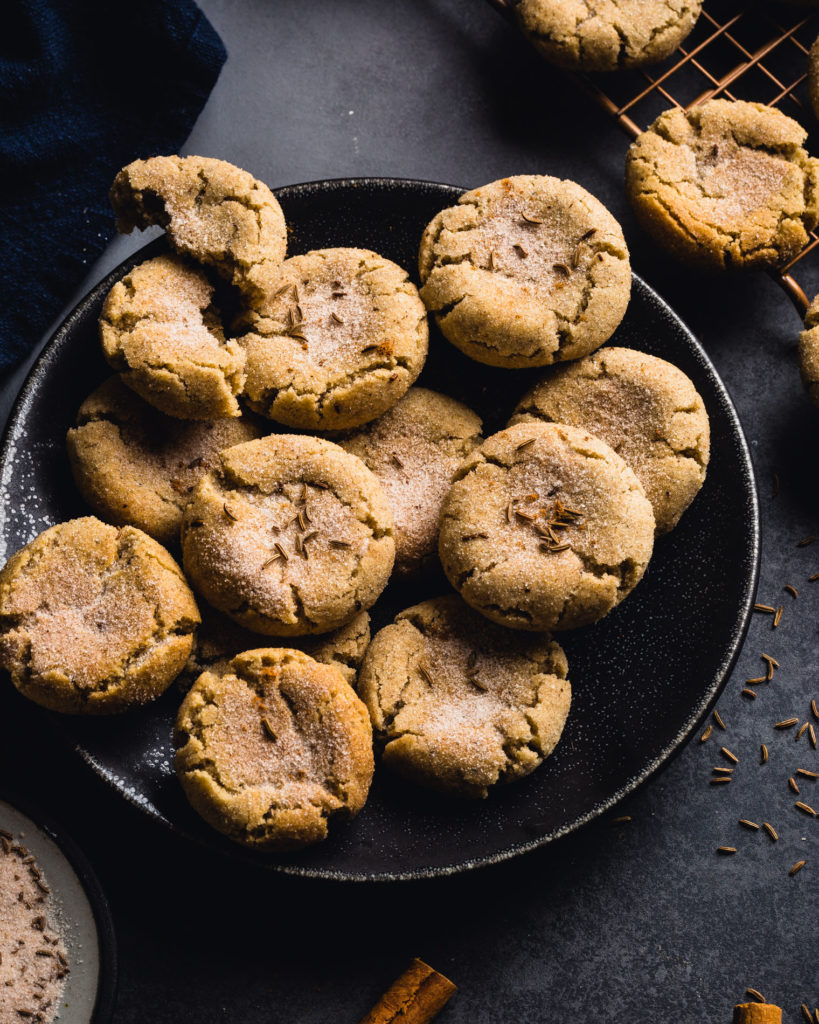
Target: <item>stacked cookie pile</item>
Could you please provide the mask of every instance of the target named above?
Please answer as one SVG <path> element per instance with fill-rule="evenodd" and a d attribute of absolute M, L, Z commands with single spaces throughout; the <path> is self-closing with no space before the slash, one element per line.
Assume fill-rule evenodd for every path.
<path fill-rule="evenodd" d="M 669 363 L 633 350 L 604 347 L 626 312 L 632 279 L 622 229 L 601 204 L 576 184 L 538 175 L 506 179 L 467 193 L 426 227 L 420 249 L 420 294 L 401 267 L 368 250 L 335 248 L 285 258 L 285 218 L 272 192 L 245 172 L 215 159 L 160 157 L 131 164 L 118 175 L 111 195 L 123 230 L 160 223 L 174 252 L 139 265 L 110 290 L 100 320 L 103 351 L 117 373 L 85 400 L 67 442 L 75 481 L 95 515 L 53 526 L 12 557 L 0 575 L 0 658 L 20 691 L 47 708 L 68 713 L 118 713 L 156 698 L 178 678 L 187 690 L 176 721 L 177 772 L 192 805 L 216 828 L 245 845 L 282 850 L 323 839 L 330 819 L 353 816 L 364 806 L 374 769 L 373 738 L 383 761 L 408 778 L 449 793 L 484 797 L 493 785 L 529 774 L 554 750 L 570 710 L 566 655 L 549 634 L 597 621 L 631 593 L 648 565 L 656 536 L 673 528 L 704 482 L 709 450 L 708 416 L 690 379 Z M 506 428 L 484 440 L 476 413 L 448 396 L 415 386 L 428 347 L 428 310 L 446 338 L 470 357 L 497 368 L 551 367 L 519 404 Z M 440 563 L 454 591 L 407 608 L 370 641 L 369 613 L 391 578 L 429 580 Z"/>

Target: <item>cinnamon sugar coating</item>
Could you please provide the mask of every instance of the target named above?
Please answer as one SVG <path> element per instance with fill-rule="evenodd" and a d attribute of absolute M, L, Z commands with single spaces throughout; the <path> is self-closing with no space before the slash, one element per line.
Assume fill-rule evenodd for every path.
<path fill-rule="evenodd" d="M 580 361 L 555 368 L 520 401 L 509 424 L 531 421 L 565 423 L 585 430 L 607 443 L 634 471 L 652 505 L 658 535 L 673 529 L 704 483 L 710 451 L 709 420 L 702 400 L 688 376 L 667 361 L 627 348 L 606 347 Z"/>
<path fill-rule="evenodd" d="M 492 366 L 535 367 L 584 356 L 606 342 L 624 317 L 630 296 L 631 278 L 628 250 L 619 224 L 603 205 L 577 183 L 546 176 L 526 175 L 499 180 L 463 194 L 456 205 L 439 212 L 425 230 L 418 255 L 423 299 L 446 338 L 473 359 Z"/>
<path fill-rule="evenodd" d="M 623 67 L 638 67 L 662 61 L 677 49 L 694 28 L 702 7 L 702 0 L 521 0 L 514 8 L 515 15 L 526 34 L 550 62 L 572 70 L 607 71 Z"/>
<path fill-rule="evenodd" d="M 352 818 L 364 807 L 373 773 L 372 732 L 366 708 L 335 668 L 320 664 L 297 650 L 257 649 L 238 655 L 223 674 L 207 671 L 199 677 L 180 708 L 175 728 L 176 770 L 189 802 L 208 823 L 238 843 L 265 850 L 291 850 L 325 839 L 330 821 Z"/>
<path fill-rule="evenodd" d="M 651 506 L 634 472 L 608 445 L 585 431 L 568 425 L 535 422 L 512 425 L 487 439 L 460 467 L 444 503 L 439 540 L 439 554 L 448 579 L 470 605 L 494 622 L 515 628 L 538 631 L 568 629 L 596 622 L 625 598 L 641 579 L 652 553 L 655 525 Z"/>
<path fill-rule="evenodd" d="M 660 245 L 682 260 L 707 270 L 777 266 L 786 262 L 802 250 L 819 218 L 819 161 L 809 156 L 803 146 L 808 133 L 794 120 L 773 108 L 761 104 L 720 99 L 709 101 L 685 111 L 677 108 L 664 112 L 629 148 L 626 167 L 626 190 L 639 221 Z"/>
<path fill-rule="evenodd" d="M 256 300 L 266 293 L 270 278 L 286 254 L 286 226 L 280 205 L 268 187 L 244 170 L 224 161 L 200 156 L 159 156 L 133 162 L 117 173 L 109 196 L 118 219 L 118 231 L 125 232 L 154 225 L 162 226 L 175 250 L 215 269 L 226 280 L 241 289 L 248 299 Z"/>
<path fill-rule="evenodd" d="M 178 257 L 166 255 L 149 260 L 139 265 L 113 286 L 105 301 L 100 319 L 100 332 L 103 352 L 110 365 L 121 374 L 123 381 L 146 401 L 168 415 L 186 419 L 213 419 L 221 417 L 238 417 L 241 413 L 237 397 L 244 383 L 244 351 L 237 342 L 225 339 L 218 312 L 211 303 L 213 288 L 204 272 Z"/>
<path fill-rule="evenodd" d="M 333 631 L 373 604 L 387 583 L 394 560 L 393 522 L 387 501 L 376 478 L 360 460 L 329 441 L 313 437 L 281 434 L 248 442 L 221 452 L 219 467 L 201 479 L 185 511 L 182 534 L 184 568 L 193 585 L 212 605 L 251 630 L 268 635 L 293 636 Z"/>
<path fill-rule="evenodd" d="M 454 594 L 421 603 L 400 613 L 394 623 L 379 631 L 370 646 L 360 672 L 358 690 L 368 709 L 387 765 L 416 782 L 457 795 L 483 798 L 496 783 L 529 775 L 555 749 L 566 721 L 572 696 L 563 648 L 545 635 L 522 636 L 486 622 Z"/>
<path fill-rule="evenodd" d="M 438 525 L 442 503 L 455 471 L 463 460 L 481 442 L 481 419 L 463 404 L 449 397 L 427 389 L 414 387 L 385 415 L 353 435 L 340 439 L 338 443 L 347 451 L 359 457 L 378 479 L 385 493 L 394 517 L 396 553 L 395 572 L 403 575 L 422 575 L 437 563 Z"/>
<path fill-rule="evenodd" d="M 426 312 L 417 291 L 402 268 L 368 249 L 335 248 L 315 251 L 288 259 L 279 267 L 267 299 L 249 310 L 238 327 L 246 331 L 240 339 L 247 354 L 245 397 L 251 409 L 289 426 L 313 430 L 348 429 L 377 418 L 399 400 L 418 376 L 426 359 L 428 340 Z"/>
<path fill-rule="evenodd" d="M 259 427 L 248 417 L 187 421 L 166 416 L 144 401 L 115 376 L 108 379 L 84 401 L 77 414 L 77 426 L 69 430 L 67 436 L 68 453 L 75 481 L 85 500 L 102 519 L 115 525 L 134 525 L 167 546 L 178 545 L 183 510 L 201 476 L 216 466 L 219 451 L 261 435 Z"/>
<path fill-rule="evenodd" d="M 89 516 L 52 526 L 11 558 L 0 573 L 0 663 L 11 675 L 13 683 L 25 696 L 51 710 L 88 714 L 121 712 L 161 695 L 181 671 L 192 650 L 193 632 L 200 619 L 194 598 L 180 570 L 167 551 L 145 533 L 129 526 L 118 529 Z"/>

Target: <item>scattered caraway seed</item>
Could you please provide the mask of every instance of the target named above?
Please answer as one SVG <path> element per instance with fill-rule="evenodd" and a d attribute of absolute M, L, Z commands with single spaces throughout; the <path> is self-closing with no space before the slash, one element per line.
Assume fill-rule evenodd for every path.
<path fill-rule="evenodd" d="M 776 610 L 773 621 L 772 628 L 777 628 L 780 624 L 782 618 L 783 612 L 783 606 L 779 605 Z"/>
<path fill-rule="evenodd" d="M 746 988 L 746 994 L 754 1000 L 760 1003 L 766 1003 L 767 1001 L 763 995 L 757 990 L 753 988 Z"/>
<path fill-rule="evenodd" d="M 801 811 L 811 817 L 816 817 L 817 813 L 813 808 L 801 801 L 796 801 L 794 806 Z"/>
<path fill-rule="evenodd" d="M 263 563 L 261 568 L 265 569 L 280 559 L 281 555 L 277 553 L 268 559 Z"/>
<path fill-rule="evenodd" d="M 819 1008 L 815 1008 L 814 1012 L 815 1016 L 815 1024 L 819 1024 Z"/>
<path fill-rule="evenodd" d="M 798 873 L 806 864 L 806 860 L 802 860 L 798 861 L 793 865 L 789 871 L 789 875 L 792 876 Z M 808 1020 L 811 1020 L 810 1014 L 808 1012 Z"/>
<path fill-rule="evenodd" d="M 276 741 L 276 734 L 270 722 L 266 717 L 262 717 L 261 720 L 262 729 L 266 736 L 271 740 Z"/>
<path fill-rule="evenodd" d="M 804 1002 L 801 1006 L 802 1012 L 809 1024 L 812 1024 L 812 1020 L 810 1011 Z"/>
<path fill-rule="evenodd" d="M 730 783 L 733 779 L 729 776 L 721 776 L 709 779 L 711 785 L 724 784 Z"/>
<path fill-rule="evenodd" d="M 331 317 L 338 325 L 343 325 L 345 321 L 334 311 L 331 313 Z"/>
<path fill-rule="evenodd" d="M 777 832 L 773 826 L 770 823 L 763 821 L 762 826 L 767 833 L 773 842 L 777 841 L 779 837 Z"/>
<path fill-rule="evenodd" d="M 620 824 L 627 823 L 632 821 L 632 817 L 629 815 L 624 815 L 612 819 L 612 824 Z"/>
<path fill-rule="evenodd" d="M 713 712 L 713 717 L 716 723 L 720 729 L 724 730 L 728 729 L 716 708 Z"/>
<path fill-rule="evenodd" d="M 793 586 L 788 584 L 789 585 L 785 585 L 783 589 L 793 597 L 794 599 L 798 599 L 798 593 L 797 589 Z"/>
<path fill-rule="evenodd" d="M 390 457 L 391 461 L 398 469 L 404 469 L 404 464 L 398 455 L 392 453 Z"/>
<path fill-rule="evenodd" d="M 238 518 L 235 514 L 231 509 L 227 503 L 223 503 L 223 509 L 226 516 L 233 521 L 238 521 Z"/>
<path fill-rule="evenodd" d="M 734 854 L 738 851 L 735 847 L 725 846 L 721 846 L 717 848 L 717 853 L 724 855 L 729 855 Z"/>
<path fill-rule="evenodd" d="M 721 747 L 721 752 L 728 760 L 734 764 L 740 763 L 738 757 L 731 751 L 727 747 Z"/>
<path fill-rule="evenodd" d="M 811 710 L 814 717 L 819 722 L 819 707 L 815 699 L 811 699 Z"/>
<path fill-rule="evenodd" d="M 330 546 L 337 548 L 350 548 L 351 544 L 347 541 L 335 539 L 331 539 L 329 542 Z"/>
<path fill-rule="evenodd" d="M 558 272 L 567 277 L 570 276 L 571 272 L 569 267 L 566 264 L 558 262 L 553 264 L 553 269 Z"/>
<path fill-rule="evenodd" d="M 761 746 L 761 764 L 765 764 L 768 760 L 769 756 L 767 745 L 763 744 Z"/>
<path fill-rule="evenodd" d="M 703 743 L 707 741 L 710 737 L 714 728 L 709 724 L 705 730 L 702 734 L 700 738 L 700 742 Z"/>
<path fill-rule="evenodd" d="M 819 572 L 818 572 L 808 577 L 808 582 L 814 582 L 819 579 Z"/>
<path fill-rule="evenodd" d="M 800 791 L 798 786 L 794 777 L 790 777 L 788 781 L 789 786 L 796 795 L 800 795 Z"/>
<path fill-rule="evenodd" d="M 813 748 L 817 750 L 817 739 L 815 730 L 813 725 L 809 723 L 808 728 L 808 734 L 809 740 Z"/>
<path fill-rule="evenodd" d="M 756 823 L 750 820 L 746 819 L 739 819 L 739 824 L 751 830 L 759 830 L 760 826 Z"/>
<path fill-rule="evenodd" d="M 430 687 L 434 687 L 434 683 L 431 675 L 427 669 L 422 665 L 418 665 L 418 671 L 424 680 Z"/>
<path fill-rule="evenodd" d="M 279 542 L 275 542 L 274 545 L 279 555 L 284 561 L 289 561 L 288 556 L 285 550 Z"/>
<path fill-rule="evenodd" d="M 798 542 L 796 546 L 800 548 L 808 546 L 816 540 L 816 536 L 808 536 Z"/>
<path fill-rule="evenodd" d="M 734 772 L 734 768 L 730 768 L 722 766 L 714 766 L 712 769 L 713 772 L 723 774 L 730 774 Z"/>
<path fill-rule="evenodd" d="M 795 737 L 795 741 L 798 741 L 805 732 L 810 724 L 809 722 L 805 722 L 798 730 Z"/>
<path fill-rule="evenodd" d="M 524 247 L 518 243 L 515 243 L 512 247 L 519 257 L 525 258 L 528 254 Z"/>
<path fill-rule="evenodd" d="M 751 689 L 746 687 L 740 693 L 750 699 L 756 699 L 757 695 L 756 692 Z"/>
<path fill-rule="evenodd" d="M 775 614 L 776 609 L 772 606 L 756 603 L 753 609 L 756 612 L 760 612 L 770 614 Z"/>
<path fill-rule="evenodd" d="M 764 675 L 763 677 L 758 677 L 750 678 L 746 679 L 746 683 L 751 684 L 757 684 L 769 681 Z"/>
<path fill-rule="evenodd" d="M 792 727 L 798 723 L 798 718 L 792 717 L 793 718 L 786 719 L 774 724 L 774 728 L 780 729 L 784 729 Z"/>
<path fill-rule="evenodd" d="M 799 768 L 796 773 L 808 778 L 815 779 L 819 779 L 819 773 L 810 770 Z"/>
<path fill-rule="evenodd" d="M 536 438 L 533 437 L 529 439 L 522 442 L 516 446 L 515 451 L 519 451 L 523 450 L 527 448 L 535 442 Z"/>
<path fill-rule="evenodd" d="M 529 224 L 536 225 L 540 225 L 544 222 L 542 220 L 532 217 L 522 212 L 521 215 L 523 221 Z"/>

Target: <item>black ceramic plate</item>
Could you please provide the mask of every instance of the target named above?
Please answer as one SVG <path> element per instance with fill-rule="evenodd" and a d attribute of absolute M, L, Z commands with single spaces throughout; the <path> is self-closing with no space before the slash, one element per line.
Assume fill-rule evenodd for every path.
<path fill-rule="evenodd" d="M 508 858 L 563 835 L 607 810 L 657 770 L 684 743 L 716 699 L 744 638 L 755 588 L 758 559 L 758 511 L 751 462 L 734 408 L 708 357 L 680 320 L 641 279 L 635 277 L 631 305 L 612 341 L 672 360 L 695 381 L 711 419 L 712 455 L 706 484 L 676 530 L 660 541 L 644 580 L 623 604 L 596 626 L 561 635 L 569 660 L 574 705 L 557 752 L 531 776 L 475 804 L 439 800 L 378 772 L 367 807 L 354 822 L 334 829 L 330 840 L 298 855 L 255 857 L 209 830 L 188 806 L 172 772 L 171 729 L 180 694 L 174 687 L 155 705 L 120 718 L 101 720 L 59 719 L 86 760 L 127 798 L 176 831 L 287 872 L 344 879 L 406 878 L 448 873 Z M 165 244 L 159 240 L 119 267 L 83 300 L 56 333 L 30 375 L 10 421 L 0 462 L 0 537 L 7 557 L 47 526 L 87 512 L 72 483 L 63 439 L 83 398 L 107 375 L 97 342 L 96 323 L 103 298 L 115 280 Z M 281 189 L 277 193 L 291 227 L 291 253 L 332 245 L 372 248 L 413 271 L 422 229 L 436 212 L 459 197 L 455 187 L 402 180 L 364 179 L 313 183 Z M 430 357 L 419 382 L 469 403 L 484 419 L 487 434 L 502 427 L 533 373 L 484 368 L 462 356 L 433 329 Z M 372 613 L 376 629 L 403 607 L 447 589 L 441 579 L 422 589 L 391 585 Z"/>

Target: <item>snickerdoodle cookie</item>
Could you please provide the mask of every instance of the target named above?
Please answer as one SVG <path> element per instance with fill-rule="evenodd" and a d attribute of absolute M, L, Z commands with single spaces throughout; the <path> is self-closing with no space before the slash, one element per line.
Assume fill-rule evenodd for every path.
<path fill-rule="evenodd" d="M 219 419 L 211 421 L 186 421 L 166 416 L 145 402 L 113 376 L 87 398 L 78 411 L 77 426 L 67 432 L 67 446 L 74 478 L 83 497 L 101 518 L 116 525 L 134 525 L 166 545 L 178 544 L 183 510 L 201 476 L 215 466 L 221 450 L 260 436 L 261 430 L 248 417 Z"/>
<path fill-rule="evenodd" d="M 443 505 L 438 550 L 449 581 L 476 610 L 501 625 L 530 630 L 569 629 L 597 621 L 627 596 L 641 578 L 652 553 L 655 526 L 652 508 L 634 472 L 608 445 L 585 431 L 569 425 L 534 422 L 510 426 L 487 439 L 460 467 Z"/>
<path fill-rule="evenodd" d="M 325 839 L 330 819 L 352 819 L 364 806 L 373 774 L 372 731 L 366 708 L 336 669 L 319 663 L 295 649 L 257 649 L 238 655 L 221 675 L 209 671 L 200 676 L 181 705 L 175 729 L 177 775 L 191 804 L 210 825 L 237 842 L 260 849 L 283 850 L 298 848 Z"/>
<path fill-rule="evenodd" d="M 370 713 L 377 736 L 383 744 L 383 762 L 404 775 L 423 784 L 463 796 L 485 797 L 492 785 L 527 775 L 552 753 L 563 731 L 572 698 L 563 649 L 546 635 L 524 637 L 486 622 L 454 594 L 410 607 L 376 635 L 361 667 L 358 690 Z"/>
<path fill-rule="evenodd" d="M 335 631 L 317 636 L 289 638 L 279 643 L 272 638 L 255 633 L 239 625 L 222 613 L 204 604 L 202 608 L 202 623 L 197 631 L 195 643 L 185 671 L 183 682 L 193 682 L 205 670 L 218 674 L 226 671 L 233 658 L 246 651 L 258 648 L 260 644 L 274 648 L 282 646 L 302 651 L 317 661 L 335 667 L 350 685 L 354 685 L 360 665 L 371 639 L 370 618 L 366 611 L 359 612 L 352 620 Z"/>
<path fill-rule="evenodd" d="M 427 355 L 428 331 L 425 307 L 403 268 L 366 249 L 338 248 L 315 251 L 288 259 L 278 270 L 268 299 L 251 310 L 241 324 L 248 332 L 240 339 L 247 353 L 246 401 L 254 410 L 289 426 L 313 430 L 334 430 L 357 426 L 378 417 L 400 399 L 420 373 Z"/>
<path fill-rule="evenodd" d="M 812 302 L 806 313 L 804 323 L 804 329 L 799 336 L 798 357 L 801 379 L 811 400 L 815 405 L 819 406 L 819 294 Z"/>
<path fill-rule="evenodd" d="M 184 513 L 182 536 L 184 568 L 194 585 L 211 604 L 251 630 L 268 635 L 288 636 L 327 632 L 338 628 L 374 603 L 388 581 L 394 558 L 393 523 L 387 500 L 375 476 L 355 457 L 329 441 L 309 436 L 273 435 L 230 448 L 220 454 L 218 468 L 202 477 Z"/>
<path fill-rule="evenodd" d="M 199 156 L 159 156 L 130 163 L 117 174 L 111 190 L 111 202 L 118 219 L 118 230 L 125 233 L 157 224 L 164 228 L 174 249 L 216 269 L 220 275 L 253 299 L 266 293 L 269 278 L 286 254 L 286 225 L 280 205 L 268 187 L 247 172 L 225 161 Z"/>
<path fill-rule="evenodd" d="M 420 575 L 437 562 L 437 539 L 441 505 L 457 466 L 481 442 L 481 419 L 460 402 L 439 393 L 422 388 L 412 388 L 390 411 L 355 434 L 338 442 L 343 448 L 361 459 L 380 481 L 392 510 L 395 526 L 395 571 L 403 575 Z"/>
<path fill-rule="evenodd" d="M 99 714 L 118 712 L 149 701 L 163 692 L 182 670 L 191 652 L 194 630 L 200 619 L 195 600 L 178 566 L 165 549 L 140 530 L 127 526 L 120 529 L 87 517 L 52 526 L 12 557 L 0 573 L 0 664 L 9 671 L 18 690 L 37 703 L 52 710 L 74 713 Z"/>
<path fill-rule="evenodd" d="M 521 0 L 513 9 L 520 25 L 538 49 L 554 64 L 574 70 L 607 71 L 623 67 L 641 66 L 662 61 L 677 49 L 693 29 L 701 10 L 703 0 Z"/>
<path fill-rule="evenodd" d="M 422 297 L 447 339 L 473 359 L 492 366 L 533 367 L 584 356 L 605 342 L 620 323 L 630 298 L 631 276 L 628 250 L 619 224 L 598 200 L 576 183 L 547 176 L 527 175 L 500 180 L 463 194 L 456 205 L 439 212 L 424 231 L 419 256 Z"/>
<path fill-rule="evenodd" d="M 638 219 L 656 241 L 678 258 L 708 270 L 778 266 L 796 255 L 806 243 L 819 215 L 819 163 L 802 148 L 808 133 L 793 119 L 763 104 L 719 99 L 684 110 L 675 108 L 665 112 L 629 147 L 626 169 L 626 188 Z"/>
<path fill-rule="evenodd" d="M 652 505 L 658 534 L 671 531 L 704 483 L 710 451 L 709 421 L 703 402 L 691 381 L 681 370 L 664 360 L 631 349 L 607 347 L 577 362 L 555 368 L 519 402 L 510 424 L 535 420 L 567 424 L 584 429 L 607 443 L 633 469 Z"/>
<path fill-rule="evenodd" d="M 235 340 L 226 341 L 217 310 L 212 304 L 213 288 L 204 272 L 176 256 L 164 255 L 140 264 L 113 286 L 105 301 L 100 320 L 100 332 L 103 352 L 110 365 L 120 373 L 125 383 L 159 410 L 171 416 L 189 419 L 210 419 L 239 416 L 241 412 L 237 398 L 244 382 L 244 350 Z"/>

